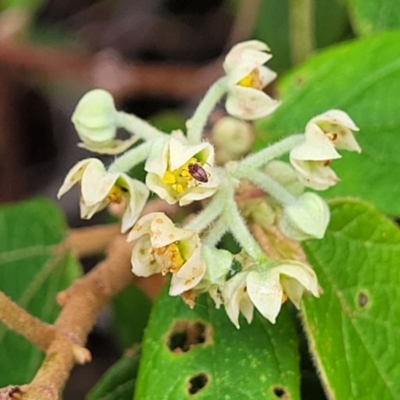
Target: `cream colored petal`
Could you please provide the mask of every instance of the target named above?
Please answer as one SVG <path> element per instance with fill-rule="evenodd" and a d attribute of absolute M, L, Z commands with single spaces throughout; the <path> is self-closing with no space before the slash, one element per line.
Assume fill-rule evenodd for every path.
<path fill-rule="evenodd" d="M 145 165 L 145 170 L 150 173 L 150 172 L 159 176 L 163 176 L 168 167 L 169 147 L 169 143 L 170 137 L 166 136 L 162 136 L 154 140 L 150 153 Z"/>
<path fill-rule="evenodd" d="M 146 234 L 150 234 L 151 225 L 152 221 L 160 216 L 164 216 L 166 214 L 159 212 L 154 212 L 145 215 L 137 221 L 133 228 L 132 229 L 129 233 L 127 239 L 128 242 L 135 240 Z"/>
<path fill-rule="evenodd" d="M 269 68 L 264 66 L 260 66 L 258 70 L 259 72 L 260 78 L 262 82 L 262 87 L 264 87 L 266 86 L 277 78 L 277 73 Z"/>
<path fill-rule="evenodd" d="M 160 213 L 157 217 L 153 219 L 150 229 L 150 234 L 151 240 L 153 247 L 158 248 L 163 247 L 175 242 L 184 241 L 192 238 L 195 234 L 193 231 L 180 228 L 177 228 L 171 220 L 164 214 Z"/>
<path fill-rule="evenodd" d="M 249 87 L 244 87 L 236 85 L 228 94 L 225 106 L 228 113 L 235 117 L 247 120 L 252 120 L 264 117 L 274 112 L 281 103 L 269 97 L 265 92 Z"/>
<path fill-rule="evenodd" d="M 281 274 L 283 274 L 287 277 L 291 278 L 295 280 L 304 287 L 304 289 L 311 292 L 315 297 L 319 297 L 319 289 L 316 275 L 314 271 L 311 267 L 306 264 L 299 262 L 290 260 L 274 268 Z M 289 292 L 286 293 L 290 299 L 292 295 L 296 299 L 297 292 L 290 293 L 290 286 L 286 286 L 289 288 Z"/>
<path fill-rule="evenodd" d="M 348 114 L 340 110 L 330 110 L 311 119 L 307 126 L 313 124 L 317 124 L 324 133 L 328 134 L 329 138 L 336 148 L 351 151 L 361 152 L 361 149 L 356 140 L 352 131 L 358 131 L 359 129 L 348 115 Z"/>
<path fill-rule="evenodd" d="M 58 199 L 59 198 L 68 191 L 78 182 L 82 179 L 82 175 L 89 164 L 98 160 L 94 158 L 90 158 L 88 159 L 82 160 L 75 165 L 68 173 L 64 181 L 57 194 Z"/>
<path fill-rule="evenodd" d="M 239 323 L 240 304 L 241 304 L 243 297 L 248 296 L 246 290 L 246 280 L 247 272 L 240 272 L 233 277 L 227 281 L 221 289 L 221 293 L 224 300 L 224 304 L 226 312 L 228 316 L 231 321 L 238 329 L 240 328 Z M 247 316 L 249 316 L 248 308 L 246 307 Z"/>
<path fill-rule="evenodd" d="M 224 70 L 229 73 L 235 68 L 242 63 L 252 63 L 256 65 L 256 66 L 264 64 L 271 56 L 264 52 L 269 51 L 269 47 L 264 43 L 260 41 L 254 40 L 239 43 L 232 47 L 232 48 L 226 56 L 223 65 Z"/>
<path fill-rule="evenodd" d="M 280 311 L 283 298 L 283 290 L 279 278 L 279 274 L 272 270 L 261 273 L 252 271 L 248 273 L 246 281 L 247 285 L 247 293 L 254 305 L 263 316 L 268 319 L 271 323 L 275 323 L 276 318 Z"/>
<path fill-rule="evenodd" d="M 317 190 L 325 190 L 334 185 L 339 181 L 339 179 L 333 170 L 322 161 L 304 161 L 296 160 L 290 157 L 290 162 L 295 169 L 298 175 L 299 180 L 303 185 L 311 188 Z"/>
<path fill-rule="evenodd" d="M 105 144 L 101 144 L 97 143 L 93 144 L 85 143 L 78 143 L 78 147 L 84 148 L 90 151 L 102 154 L 114 155 L 122 153 L 138 141 L 137 137 L 134 136 L 126 140 L 113 140 Z"/>
<path fill-rule="evenodd" d="M 108 203 L 107 201 L 99 202 L 93 205 L 88 206 L 90 205 L 85 204 L 82 198 L 80 200 L 80 217 L 83 219 L 91 219 L 94 214 L 102 210 L 107 207 Z"/>
<path fill-rule="evenodd" d="M 165 200 L 168 204 L 174 204 L 178 202 L 178 200 L 175 196 L 174 197 L 170 191 L 168 186 L 164 184 L 160 178 L 160 176 L 151 172 L 149 172 L 146 176 L 146 184 L 149 189 L 158 195 L 161 199 Z"/>
<path fill-rule="evenodd" d="M 173 274 L 170 287 L 169 294 L 172 296 L 180 295 L 180 294 L 193 288 L 199 283 L 204 275 L 206 270 L 206 266 L 205 262 L 201 259 L 201 249 L 199 246 L 193 253 L 192 255 L 181 268 L 177 272 Z"/>
<path fill-rule="evenodd" d="M 131 261 L 132 267 L 132 272 L 138 276 L 147 277 L 153 274 L 161 272 L 161 268 L 152 256 L 151 251 L 152 247 L 148 235 L 139 238 L 132 251 Z"/>
<path fill-rule="evenodd" d="M 318 126 L 314 125 L 309 125 L 306 130 L 304 142 L 297 146 L 292 149 L 290 153 L 290 157 L 297 160 L 311 160 L 315 161 L 330 160 L 341 158 L 341 155 L 336 151 L 334 146 L 324 133 Z"/>
<path fill-rule="evenodd" d="M 122 186 L 119 181 L 120 180 L 126 189 L 128 190 L 125 196 L 126 198 L 126 208 L 122 220 L 121 230 L 123 234 L 124 233 L 133 226 L 139 216 L 145 205 L 149 194 L 149 190 L 148 190 L 146 185 L 139 181 L 131 179 L 128 175 L 122 173 L 121 175 L 118 181 L 118 186 Z"/>
<path fill-rule="evenodd" d="M 296 279 L 289 278 L 284 276 L 281 276 L 281 285 L 282 283 L 283 290 L 287 295 L 289 299 L 295 306 L 299 311 L 301 308 L 301 300 L 305 290 L 304 286 L 299 283 Z"/>
<path fill-rule="evenodd" d="M 252 322 L 254 310 L 254 306 L 250 298 L 247 295 L 242 297 L 239 305 L 240 311 L 243 315 L 249 324 Z"/>
<path fill-rule="evenodd" d="M 193 157 L 199 153 L 203 154 L 201 158 L 205 159 L 209 158 L 209 154 L 212 154 L 212 160 L 213 158 L 214 150 L 212 145 L 207 142 L 203 142 L 197 145 L 190 146 L 181 142 L 177 139 L 171 138 L 169 145 L 169 162 L 171 170 L 175 170 L 179 168 L 186 163 Z"/>
<path fill-rule="evenodd" d="M 333 109 L 312 118 L 308 123 L 314 123 L 320 126 L 321 123 L 327 122 L 341 126 L 345 127 L 353 131 L 358 131 L 359 129 L 355 124 L 353 120 L 349 117 L 347 113 L 341 110 Z"/>
<path fill-rule="evenodd" d="M 82 197 L 85 203 L 89 206 L 93 205 L 104 200 L 107 195 L 111 189 L 117 178 L 117 174 L 107 174 L 105 170 L 104 166 L 100 160 L 94 159 L 86 168 L 83 174 L 81 182 L 81 191 Z"/>

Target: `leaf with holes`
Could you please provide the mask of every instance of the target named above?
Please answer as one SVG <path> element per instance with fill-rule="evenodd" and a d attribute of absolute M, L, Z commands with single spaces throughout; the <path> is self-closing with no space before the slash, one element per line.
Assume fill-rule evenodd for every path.
<path fill-rule="evenodd" d="M 341 179 L 337 185 L 320 193 L 326 197 L 350 195 L 360 197 L 373 203 L 382 211 L 394 215 L 400 214 L 400 186 L 397 182 L 400 171 L 400 102 L 397 97 L 400 90 L 400 32 L 393 32 L 336 47 L 313 58 L 280 83 L 280 88 L 282 95 L 282 105 L 271 117 L 258 123 L 260 134 L 256 147 L 260 149 L 273 141 L 289 134 L 303 132 L 307 121 L 314 116 L 332 108 L 337 108 L 348 112 L 360 129 L 357 137 L 362 149 L 361 154 L 342 151 L 343 158 L 331 164 Z"/>
<path fill-rule="evenodd" d="M 387 30 L 400 29 L 400 2 L 397 0 L 346 0 L 349 8 L 354 29 L 359 35 L 370 35 Z"/>
<path fill-rule="evenodd" d="M 50 322 L 54 320 L 59 309 L 55 301 L 56 293 L 66 287 L 79 274 L 79 268 L 74 258 L 69 255 L 65 255 L 60 259 L 54 255 L 55 246 L 64 239 L 66 231 L 66 226 L 61 213 L 50 201 L 40 199 L 22 202 L 15 205 L 8 205 L 0 207 L 0 289 L 20 305 L 38 318 Z M 4 325 L 0 323 L 0 387 L 10 384 L 22 384 L 30 380 L 40 364 L 43 356 L 39 350 L 20 336 L 8 330 Z"/>
<path fill-rule="evenodd" d="M 323 292 L 322 298 L 315 300 L 307 297 L 304 302 L 304 321 L 310 344 L 331 399 L 373 399 L 386 400 L 400 399 L 400 346 L 400 263 L 400 230 L 371 206 L 360 201 L 336 200 L 331 203 L 332 219 L 326 236 L 323 240 L 305 242 L 303 247 L 318 276 Z"/>
<path fill-rule="evenodd" d="M 107 371 L 92 389 L 85 398 L 85 400 L 131 400 L 134 392 L 134 388 L 140 357 L 140 351 L 137 349 L 131 349 L 126 352 L 126 354 L 110 368 Z"/>
<path fill-rule="evenodd" d="M 263 399 L 272 400 L 289 398 L 293 400 L 299 399 L 299 372 L 298 345 L 288 309 L 284 306 L 275 326 L 256 314 L 251 326 L 242 319 L 240 330 L 236 329 L 227 316 L 223 309 L 217 310 L 209 297 L 201 296 L 192 311 L 179 297 L 170 297 L 165 290 L 155 304 L 145 336 L 143 347 L 143 353 L 135 393 L 135 399 L 146 400 L 181 400 L 194 398 L 198 400 L 238 399 L 245 400 Z"/>

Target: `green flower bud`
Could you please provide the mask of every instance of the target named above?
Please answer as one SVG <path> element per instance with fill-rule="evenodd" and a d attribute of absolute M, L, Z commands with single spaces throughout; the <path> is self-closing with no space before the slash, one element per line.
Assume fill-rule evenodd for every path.
<path fill-rule="evenodd" d="M 298 241 L 315 238 L 320 239 L 324 236 L 330 217 L 329 209 L 324 200 L 314 193 L 307 192 L 300 196 L 295 203 L 291 204 L 283 208 L 283 214 L 278 224 L 278 226 L 282 233 L 289 238 Z"/>
<path fill-rule="evenodd" d="M 99 147 L 106 146 L 112 142 L 116 134 L 116 122 L 117 112 L 113 98 L 109 92 L 101 89 L 95 89 L 87 93 L 80 99 L 72 116 L 72 121 L 82 142 L 90 146 Z"/>
<path fill-rule="evenodd" d="M 254 132 L 250 124 L 232 117 L 226 116 L 228 117 L 222 117 L 214 126 L 212 130 L 212 140 L 217 149 L 216 154 L 216 159 L 219 164 L 223 164 L 229 161 L 240 159 L 250 151 L 255 137 Z"/>
<path fill-rule="evenodd" d="M 296 173 L 292 167 L 288 163 L 281 161 L 277 160 L 273 160 L 267 164 L 265 170 L 271 178 L 280 184 L 294 196 L 300 196 L 304 191 L 304 187 L 299 181 Z"/>

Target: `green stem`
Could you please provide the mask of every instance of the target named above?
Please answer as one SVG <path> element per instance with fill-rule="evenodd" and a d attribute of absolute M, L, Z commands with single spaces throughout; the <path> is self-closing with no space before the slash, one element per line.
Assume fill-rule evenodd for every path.
<path fill-rule="evenodd" d="M 294 65 L 299 64 L 309 57 L 315 47 L 314 42 L 313 6 L 313 0 L 289 0 L 289 13 L 290 35 L 290 44 L 291 58 Z"/>
<path fill-rule="evenodd" d="M 136 147 L 126 152 L 112 163 L 108 169 L 108 172 L 127 172 L 140 163 L 146 160 L 150 152 L 151 148 L 153 144 L 153 141 L 149 141 L 143 143 Z"/>
<path fill-rule="evenodd" d="M 228 228 L 232 233 L 242 248 L 256 261 L 265 260 L 266 256 L 259 245 L 250 232 L 244 220 L 241 215 L 233 196 L 229 196 L 226 202 L 223 216 L 228 225 Z"/>
<path fill-rule="evenodd" d="M 224 202 L 225 195 L 221 189 L 213 196 L 213 197 L 209 204 L 193 219 L 183 228 L 189 229 L 199 233 L 205 229 L 216 219 L 219 217 L 223 210 L 225 201 Z"/>
<path fill-rule="evenodd" d="M 275 143 L 256 153 L 252 154 L 248 156 L 236 165 L 235 170 L 247 169 L 250 168 L 254 169 L 263 167 L 267 164 L 272 160 L 277 158 L 287 153 L 295 147 L 304 141 L 304 134 L 295 134 L 297 135 L 292 135 L 282 140 Z"/>
<path fill-rule="evenodd" d="M 289 205 L 294 203 L 297 198 L 267 174 L 261 171 L 250 169 L 243 169 L 239 171 L 235 171 L 235 176 L 240 179 L 246 179 L 253 183 L 267 193 L 282 205 Z"/>
<path fill-rule="evenodd" d="M 210 114 L 225 93 L 227 89 L 226 82 L 226 77 L 224 76 L 218 80 L 211 86 L 206 94 L 198 106 L 192 118 L 188 120 L 186 124 L 187 128 L 187 136 L 189 144 L 196 144 L 200 142 L 202 137 L 203 131 L 208 119 Z"/>
<path fill-rule="evenodd" d="M 202 244 L 207 245 L 212 247 L 217 245 L 223 236 L 228 230 L 228 226 L 226 221 L 224 217 L 220 217 L 212 226 L 208 233 L 202 237 Z"/>
<path fill-rule="evenodd" d="M 127 131 L 133 135 L 135 135 L 144 140 L 151 140 L 156 138 L 166 133 L 157 129 L 147 122 L 139 118 L 134 115 L 128 114 L 120 110 L 117 114 L 117 119 L 116 124 L 118 128 L 123 128 Z"/>

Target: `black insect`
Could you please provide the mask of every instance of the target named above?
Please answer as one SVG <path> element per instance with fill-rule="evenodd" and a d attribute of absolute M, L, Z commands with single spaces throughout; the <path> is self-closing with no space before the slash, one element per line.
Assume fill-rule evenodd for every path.
<path fill-rule="evenodd" d="M 196 180 L 203 183 L 207 183 L 208 181 L 208 175 L 207 173 L 202 166 L 198 163 L 189 163 L 188 166 L 188 170 L 190 175 Z"/>

